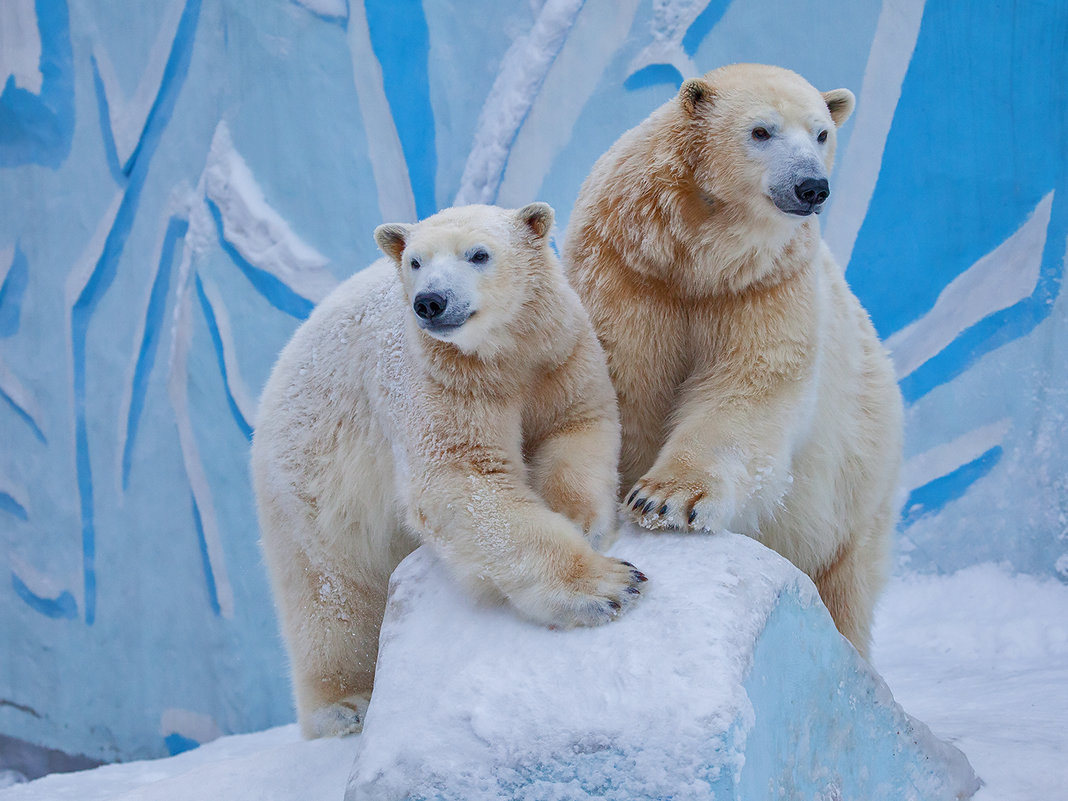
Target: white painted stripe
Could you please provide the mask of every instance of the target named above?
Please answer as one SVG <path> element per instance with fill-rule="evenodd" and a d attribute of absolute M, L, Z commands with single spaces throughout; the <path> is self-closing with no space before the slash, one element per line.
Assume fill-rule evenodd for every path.
<path fill-rule="evenodd" d="M 653 4 L 653 11 L 650 23 L 650 31 L 653 41 L 635 56 L 627 67 L 627 77 L 643 68 L 652 64 L 671 64 L 678 70 L 684 79 L 702 74 L 683 49 L 682 42 L 687 32 L 694 22 L 708 6 L 709 0 L 663 0 Z"/>
<path fill-rule="evenodd" d="M 529 32 L 515 41 L 505 55 L 496 79 L 483 105 L 476 127 L 473 142 L 454 201 L 455 205 L 495 202 L 512 144 L 531 107 L 583 4 L 583 0 L 546 0 Z"/>
<path fill-rule="evenodd" d="M 553 63 L 542 87 L 515 139 L 496 200 L 502 206 L 519 207 L 539 197 L 543 183 L 557 156 L 571 140 L 574 126 L 609 65 L 630 33 L 639 0 L 587 0 L 558 56 Z"/>
<path fill-rule="evenodd" d="M 1030 296 L 1038 282 L 1054 195 L 1051 191 L 1037 205 L 1029 218 L 1017 231 L 994 250 L 984 256 L 944 288 L 931 310 L 922 317 L 889 337 L 885 344 L 891 352 L 899 379 L 910 374 L 953 342 L 963 331 L 991 314 L 1008 307 Z"/>
<path fill-rule="evenodd" d="M 30 417 L 37 429 L 47 438 L 47 433 L 44 427 L 42 410 L 34 394 L 24 386 L 0 355 L 0 390 L 5 394 Z"/>
<path fill-rule="evenodd" d="M 844 269 L 848 266 L 857 236 L 864 220 L 877 182 L 886 142 L 901 93 L 902 85 L 916 45 L 926 0 L 884 0 L 869 54 L 850 137 L 834 182 L 833 193 L 824 237 L 833 255 Z"/>
<path fill-rule="evenodd" d="M 242 377 L 236 353 L 231 324 L 227 309 L 220 293 L 215 285 L 202 274 L 200 280 L 215 319 L 222 345 L 227 387 L 239 410 L 251 427 L 255 428 L 256 404 L 250 400 L 251 396 Z"/>
<path fill-rule="evenodd" d="M 6 86 L 9 76 L 14 76 L 15 86 L 36 95 L 41 93 L 43 78 L 39 65 L 42 49 L 34 0 L 3 0 L 0 4 L 0 87 Z"/>
<path fill-rule="evenodd" d="M 1012 418 L 1005 418 L 993 423 L 970 431 L 947 443 L 934 447 L 907 460 L 902 469 L 901 480 L 904 495 L 939 478 L 948 474 L 978 458 L 988 451 L 1002 443 L 1012 426 Z"/>
<path fill-rule="evenodd" d="M 25 510 L 29 515 L 30 510 L 29 501 L 29 497 L 25 488 L 6 475 L 0 473 L 0 492 L 8 495 Z"/>
<path fill-rule="evenodd" d="M 215 719 L 208 715 L 181 708 L 168 708 L 162 712 L 160 722 L 160 734 L 165 737 L 174 733 L 201 744 L 215 740 L 222 734 L 221 730 Z"/>
<path fill-rule="evenodd" d="M 0 287 L 2 287 L 10 270 L 13 265 L 15 254 L 15 249 L 13 245 L 7 248 L 0 249 Z"/>
<path fill-rule="evenodd" d="M 39 598 L 46 599 L 57 599 L 66 589 L 66 585 L 57 579 L 38 570 L 25 560 L 12 552 L 8 555 L 13 574 L 17 576 L 31 593 Z"/>
<path fill-rule="evenodd" d="M 74 391 L 74 366 L 72 321 L 74 304 L 85 288 L 100 258 L 124 196 L 124 190 L 119 189 L 115 194 L 107 209 L 99 221 L 96 229 L 67 276 L 64 293 L 65 301 L 64 314 L 65 336 L 68 359 L 68 369 L 67 384 L 70 392 L 71 428 L 71 442 L 75 442 L 76 417 Z M 74 447 L 71 451 L 72 461 L 77 459 Z M 73 474 L 77 475 L 76 466 Z"/>
<path fill-rule="evenodd" d="M 184 466 L 200 515 L 207 553 L 221 615 L 230 620 L 234 615 L 234 597 L 226 566 L 211 488 L 201 460 L 188 407 L 188 392 L 189 378 L 187 362 L 193 334 L 192 299 L 193 263 L 193 247 L 187 243 L 183 248 L 175 306 L 169 366 L 168 390 L 177 425 Z"/>
<path fill-rule="evenodd" d="M 383 222 L 416 222 L 416 209 L 405 158 L 384 88 L 381 66 L 373 52 L 363 0 L 350 0 L 347 28 L 347 37 L 352 63 L 354 83 L 368 145 L 368 155 L 376 182 L 380 210 Z"/>
<path fill-rule="evenodd" d="M 337 280 L 326 267 L 329 260 L 300 238 L 274 208 L 268 204 L 248 165 L 234 147 L 228 126 L 221 120 L 216 129 L 201 182 L 206 196 L 212 200 L 219 209 L 223 225 L 223 236 L 248 262 L 272 274 L 298 294 L 317 303 L 337 285 Z"/>
<path fill-rule="evenodd" d="M 348 16 L 348 12 L 346 0 L 293 0 L 303 6 L 313 13 L 323 17 L 331 17 L 343 19 Z"/>
<path fill-rule="evenodd" d="M 93 53 L 108 102 L 109 120 L 120 166 L 125 165 L 140 141 L 151 110 L 158 94 L 177 31 L 185 6 L 185 0 L 172 0 L 166 7 L 154 42 L 149 52 L 148 60 L 141 72 L 141 77 L 132 97 L 125 98 L 106 49 L 97 42 L 93 47 Z M 94 31 L 93 39 L 99 39 L 99 34 Z"/>

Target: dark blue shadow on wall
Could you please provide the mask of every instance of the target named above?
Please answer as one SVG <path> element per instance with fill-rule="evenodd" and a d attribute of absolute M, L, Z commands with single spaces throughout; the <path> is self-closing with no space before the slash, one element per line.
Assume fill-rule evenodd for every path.
<path fill-rule="evenodd" d="M 430 101 L 428 72 L 429 32 L 421 0 L 365 0 L 366 17 L 373 51 L 381 65 L 384 89 L 405 158 L 417 214 L 420 219 L 431 215 L 437 210 L 435 201 L 436 151 L 433 108 Z"/>
<path fill-rule="evenodd" d="M 36 0 L 35 7 L 41 51 L 39 69 L 42 77 L 40 93 L 36 94 L 16 85 L 14 76 L 9 76 L 0 96 L 0 167 L 12 167 L 33 163 L 57 169 L 69 155 L 74 127 L 74 80 L 68 9 L 65 0 Z"/>
<path fill-rule="evenodd" d="M 206 539 L 199 507 L 194 496 L 192 496 L 192 510 L 194 522 L 209 598 L 209 602 L 212 610 L 217 617 L 221 615 L 221 609 L 218 599 L 217 588 L 209 557 Z"/>
<path fill-rule="evenodd" d="M 203 314 L 208 327 L 216 357 L 217 364 L 222 377 L 229 409 L 242 434 L 251 442 L 253 433 L 253 429 L 242 413 L 230 389 L 223 345 L 221 335 L 214 310 L 205 292 L 199 274 L 195 278 L 196 290 Z"/>
<path fill-rule="evenodd" d="M 176 733 L 173 733 L 165 737 L 165 741 L 168 752 L 172 756 L 192 750 L 200 746 L 200 743 L 195 740 L 188 738 Z"/>
<path fill-rule="evenodd" d="M 906 528 L 922 518 L 938 512 L 952 501 L 962 497 L 973 484 L 991 471 L 1003 456 L 1002 446 L 995 446 L 976 459 L 958 468 L 952 472 L 913 490 L 906 501 L 901 521 L 901 528 Z"/>
<path fill-rule="evenodd" d="M 52 619 L 74 619 L 78 613 L 76 602 L 69 591 L 63 591 L 55 598 L 46 598 L 33 593 L 16 574 L 12 573 L 12 586 L 17 596 L 36 611 Z"/>
<path fill-rule="evenodd" d="M 151 291 L 146 313 L 142 338 L 135 366 L 126 434 L 122 457 L 122 485 L 124 490 L 128 487 L 133 451 L 148 389 L 148 381 L 154 365 L 164 321 L 173 263 L 177 252 L 177 245 L 184 238 L 189 224 L 184 218 L 172 217 L 169 221 L 164 237 L 159 264 Z"/>
<path fill-rule="evenodd" d="M 16 244 L 12 261 L 3 283 L 0 287 L 0 338 L 7 338 L 13 336 L 17 331 L 19 326 L 22 300 L 28 283 L 28 260 L 18 244 Z"/>
<path fill-rule="evenodd" d="M 302 320 L 307 318 L 314 306 L 312 301 L 298 294 L 270 272 L 257 267 L 247 260 L 225 237 L 225 231 L 220 209 L 212 200 L 207 199 L 207 204 L 215 222 L 220 246 L 230 259 L 242 272 L 257 291 L 276 308 L 293 317 Z"/>

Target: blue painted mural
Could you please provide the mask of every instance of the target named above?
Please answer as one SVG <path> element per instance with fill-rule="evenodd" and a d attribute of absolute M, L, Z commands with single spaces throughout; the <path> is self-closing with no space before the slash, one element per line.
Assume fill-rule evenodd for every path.
<path fill-rule="evenodd" d="M 733 61 L 764 61 L 796 69 L 821 88 L 851 87 L 859 110 L 843 130 L 824 234 L 893 354 L 909 411 L 897 569 L 946 572 L 985 560 L 1068 581 L 1068 308 L 1062 290 L 1068 234 L 1068 7 L 1055 1 L 973 8 L 946 0 L 732 3 L 727 0 L 477 0 L 462 7 L 447 0 L 183 0 L 106 4 L 80 0 L 6 0 L 0 7 L 0 624 L 0 733 L 99 759 L 131 759 L 187 749 L 221 734 L 261 728 L 293 719 L 286 670 L 259 548 L 246 460 L 258 395 L 279 348 L 332 286 L 377 257 L 370 231 L 380 222 L 414 220 L 452 203 L 549 201 L 563 228 L 580 185 L 596 158 L 622 133 L 675 93 L 681 79 Z"/>

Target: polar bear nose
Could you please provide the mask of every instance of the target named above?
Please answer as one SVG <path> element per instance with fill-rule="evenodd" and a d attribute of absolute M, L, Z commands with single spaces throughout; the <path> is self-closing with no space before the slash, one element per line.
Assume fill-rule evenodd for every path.
<path fill-rule="evenodd" d="M 447 300 L 445 296 L 436 292 L 428 291 L 417 294 L 413 303 L 413 308 L 417 316 L 425 320 L 429 321 L 439 316 L 445 311 L 447 304 Z"/>
<path fill-rule="evenodd" d="M 795 194 L 802 201 L 809 204 L 816 205 L 823 203 L 829 196 L 829 186 L 828 181 L 824 178 L 808 178 L 795 185 Z"/>

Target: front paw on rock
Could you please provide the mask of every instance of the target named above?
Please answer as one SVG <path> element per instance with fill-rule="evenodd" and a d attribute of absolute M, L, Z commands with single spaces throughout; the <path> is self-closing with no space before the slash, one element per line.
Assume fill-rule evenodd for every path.
<path fill-rule="evenodd" d="M 609 557 L 601 557 L 599 575 L 590 576 L 586 581 L 592 580 L 592 586 L 577 594 L 573 601 L 573 606 L 565 621 L 571 625 L 590 626 L 601 625 L 617 618 L 641 597 L 647 578 L 644 573 L 629 562 Z"/>
<path fill-rule="evenodd" d="M 714 491 L 707 481 L 685 481 L 655 480 L 647 477 L 640 480 L 628 494 L 623 505 L 628 516 L 641 527 L 652 530 L 697 531 L 714 531 L 723 527 L 725 516 L 725 504 L 719 499 L 722 494 Z"/>

